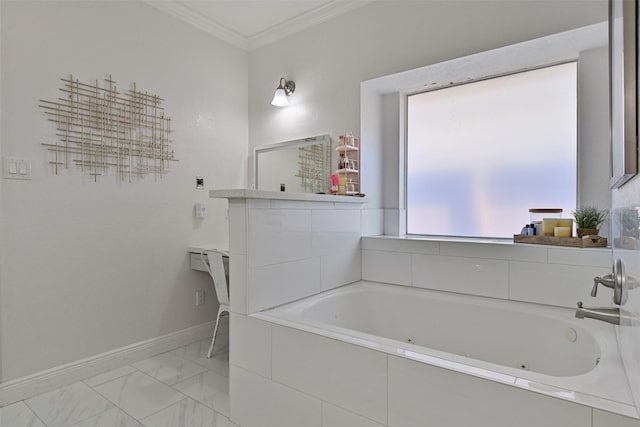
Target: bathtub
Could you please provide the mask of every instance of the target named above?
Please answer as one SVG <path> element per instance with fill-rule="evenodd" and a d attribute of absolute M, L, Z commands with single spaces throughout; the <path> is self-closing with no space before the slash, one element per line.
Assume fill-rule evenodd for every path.
<path fill-rule="evenodd" d="M 571 309 L 428 290 L 409 287 L 362 281 L 252 315 L 263 320 L 454 371 L 628 416 L 637 417 L 618 351 L 613 326 L 597 321 L 576 319 Z"/>

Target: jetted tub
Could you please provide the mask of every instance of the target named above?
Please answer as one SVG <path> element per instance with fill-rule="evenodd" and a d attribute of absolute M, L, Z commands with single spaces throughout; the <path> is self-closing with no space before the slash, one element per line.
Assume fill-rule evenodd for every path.
<path fill-rule="evenodd" d="M 257 318 L 414 360 L 629 416 L 636 416 L 616 344 L 614 328 L 610 325 L 589 319 L 576 319 L 571 309 L 428 290 L 417 288 L 361 281 L 253 315 Z"/>

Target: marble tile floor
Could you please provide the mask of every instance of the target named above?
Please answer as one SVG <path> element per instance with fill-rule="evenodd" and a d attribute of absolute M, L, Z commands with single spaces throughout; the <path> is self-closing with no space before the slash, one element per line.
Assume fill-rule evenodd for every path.
<path fill-rule="evenodd" d="M 217 351 L 211 359 L 205 358 L 210 342 L 205 340 L 176 349 L 28 399 L 0 408 L 0 426 L 5 427 L 207 427 L 239 427 L 229 421 L 228 366 L 228 346 Z"/>

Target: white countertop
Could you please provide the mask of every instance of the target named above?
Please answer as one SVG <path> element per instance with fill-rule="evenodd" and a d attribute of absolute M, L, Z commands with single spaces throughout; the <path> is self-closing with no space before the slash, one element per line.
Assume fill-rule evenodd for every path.
<path fill-rule="evenodd" d="M 330 202 L 335 203 L 367 203 L 367 197 L 343 196 L 344 195 L 323 194 L 300 193 L 292 192 L 284 192 L 244 189 L 221 189 L 219 190 L 210 190 L 209 195 L 212 198 L 243 199 L 264 199 L 283 200 L 306 201 Z"/>
<path fill-rule="evenodd" d="M 188 252 L 191 253 L 200 254 L 203 250 L 208 249 L 216 249 L 225 252 L 229 253 L 229 248 L 227 244 L 215 243 L 195 244 L 188 246 Z"/>

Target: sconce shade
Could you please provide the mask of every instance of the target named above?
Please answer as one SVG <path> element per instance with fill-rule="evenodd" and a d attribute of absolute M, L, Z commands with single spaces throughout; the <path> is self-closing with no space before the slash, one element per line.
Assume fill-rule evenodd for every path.
<path fill-rule="evenodd" d="M 271 103 L 274 106 L 283 107 L 288 105 L 289 103 L 286 96 L 285 92 L 283 88 L 277 88 L 275 92 L 273 99 Z"/>
<path fill-rule="evenodd" d="M 288 81 L 284 78 L 281 78 L 279 85 L 276 90 L 271 104 L 274 106 L 282 107 L 290 105 L 289 104 L 287 97 L 291 95 L 295 90 L 295 83 L 292 81 Z"/>

